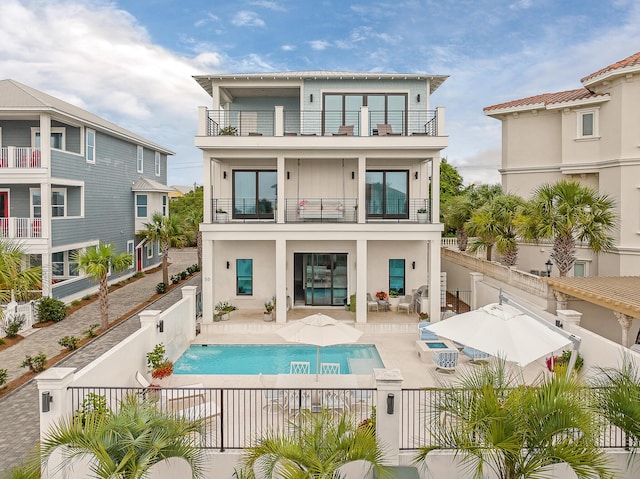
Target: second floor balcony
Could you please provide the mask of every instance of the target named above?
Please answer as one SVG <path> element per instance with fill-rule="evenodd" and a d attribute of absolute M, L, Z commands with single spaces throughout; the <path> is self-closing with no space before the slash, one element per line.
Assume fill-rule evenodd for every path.
<path fill-rule="evenodd" d="M 0 168 L 41 168 L 41 152 L 39 148 L 9 146 L 0 148 Z"/>
<path fill-rule="evenodd" d="M 6 218 L 0 218 L 0 238 L 17 239 L 42 238 L 42 222 L 41 218 L 27 218 L 10 217 Z"/>

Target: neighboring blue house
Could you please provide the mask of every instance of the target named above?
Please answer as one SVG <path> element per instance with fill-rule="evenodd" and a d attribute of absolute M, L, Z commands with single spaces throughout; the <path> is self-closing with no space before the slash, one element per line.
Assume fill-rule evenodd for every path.
<path fill-rule="evenodd" d="M 173 152 L 82 109 L 13 80 L 1 80 L 0 86 L 0 238 L 20 241 L 28 253 L 27 263 L 43 266 L 43 294 L 67 300 L 77 298 L 95 289 L 96 285 L 81 274 L 71 259 L 77 250 L 101 243 L 113 243 L 118 251 L 127 251 L 134 255 L 134 263 L 129 271 L 109 277 L 111 281 L 157 265 L 160 261 L 158 244 L 147 244 L 137 235 L 155 212 L 168 214 L 167 157 Z"/>

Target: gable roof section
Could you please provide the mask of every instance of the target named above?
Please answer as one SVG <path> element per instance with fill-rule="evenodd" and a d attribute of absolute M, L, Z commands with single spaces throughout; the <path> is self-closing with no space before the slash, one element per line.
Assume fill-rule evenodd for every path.
<path fill-rule="evenodd" d="M 33 88 L 11 79 L 0 80 L 0 111 L 31 111 L 35 112 L 46 111 L 54 111 L 95 129 L 101 130 L 156 151 L 172 156 L 174 152 L 83 109 Z"/>
<path fill-rule="evenodd" d="M 609 94 L 596 94 L 585 88 L 565 91 L 554 93 L 547 93 L 512 101 L 486 107 L 482 110 L 488 115 L 509 112 L 521 111 L 537 109 L 549 109 L 556 105 L 559 106 L 563 104 L 587 100 L 605 100 L 609 98 Z"/>
<path fill-rule="evenodd" d="M 580 82 L 586 85 L 602 80 L 610 76 L 635 71 L 640 71 L 640 51 L 630 56 L 582 78 Z"/>
<path fill-rule="evenodd" d="M 174 191 L 174 189 L 155 181 L 148 178 L 141 177 L 134 182 L 132 187 L 132 191 L 137 192 L 169 192 Z"/>

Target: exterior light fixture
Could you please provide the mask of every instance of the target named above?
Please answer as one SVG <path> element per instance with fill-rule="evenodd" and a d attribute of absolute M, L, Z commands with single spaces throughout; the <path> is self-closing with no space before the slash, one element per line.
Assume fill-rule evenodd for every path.
<path fill-rule="evenodd" d="M 230 262 L 228 261 L 226 261 L 226 269 L 230 269 Z"/>
<path fill-rule="evenodd" d="M 226 179 L 227 177 L 227 172 L 225 171 L 223 171 L 223 179 Z"/>
<path fill-rule="evenodd" d="M 545 262 L 547 277 L 551 277 L 551 275 L 553 264 L 549 257 L 549 259 Z"/>
<path fill-rule="evenodd" d="M 314 102 L 313 101 L 313 94 L 310 94 L 310 103 Z"/>
<path fill-rule="evenodd" d="M 286 175 L 287 180 L 291 179 L 290 178 L 290 172 L 288 171 L 287 170 Z"/>
<path fill-rule="evenodd" d="M 157 324 L 157 328 L 160 333 L 163 333 L 164 331 L 164 320 L 160 319 Z"/>
<path fill-rule="evenodd" d="M 416 97 L 418 104 L 421 100 L 421 95 L 419 94 L 417 94 L 417 99 Z"/>
<path fill-rule="evenodd" d="M 415 270 L 416 266 L 416 262 L 414 261 L 412 261 L 412 269 Z"/>
<path fill-rule="evenodd" d="M 419 175 L 417 170 L 414 174 L 414 178 L 417 180 Z"/>

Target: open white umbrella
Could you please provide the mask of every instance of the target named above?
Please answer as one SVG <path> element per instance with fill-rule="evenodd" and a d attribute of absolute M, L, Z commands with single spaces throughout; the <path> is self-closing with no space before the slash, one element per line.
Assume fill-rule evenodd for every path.
<path fill-rule="evenodd" d="M 510 305 L 493 303 L 473 311 L 454 316 L 448 319 L 430 325 L 426 328 L 441 336 L 473 348 L 518 364 L 522 367 L 538 359 L 572 343 L 570 339 L 552 330 L 541 322 Z"/>
<path fill-rule="evenodd" d="M 348 325 L 344 324 L 329 316 L 319 313 L 291 322 L 276 331 L 282 338 L 289 342 L 317 345 L 316 378 L 318 378 L 320 347 L 340 344 L 355 343 L 360 337 L 364 333 Z"/>

